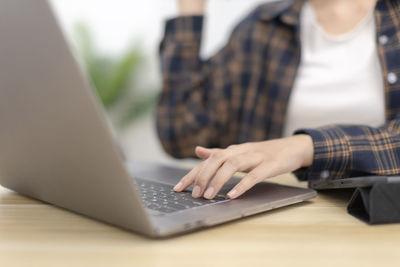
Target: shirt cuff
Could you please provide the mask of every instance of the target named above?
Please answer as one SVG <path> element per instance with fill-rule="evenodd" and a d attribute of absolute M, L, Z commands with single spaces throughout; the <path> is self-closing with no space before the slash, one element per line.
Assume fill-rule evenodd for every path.
<path fill-rule="evenodd" d="M 298 130 L 293 134 L 307 134 L 311 136 L 314 147 L 314 156 L 312 165 L 306 168 L 302 168 L 295 171 L 294 173 L 299 180 L 331 179 L 337 179 L 344 178 L 350 162 L 350 150 L 346 141 L 347 139 L 345 135 L 339 129 L 335 129 L 335 127 L 328 127 L 330 128 L 310 129 L 302 129 Z"/>
<path fill-rule="evenodd" d="M 184 42 L 191 42 L 200 43 L 203 25 L 204 16 L 182 16 L 171 19 L 167 20 L 165 28 L 165 35 L 168 39 L 172 39 L 173 41 Z"/>

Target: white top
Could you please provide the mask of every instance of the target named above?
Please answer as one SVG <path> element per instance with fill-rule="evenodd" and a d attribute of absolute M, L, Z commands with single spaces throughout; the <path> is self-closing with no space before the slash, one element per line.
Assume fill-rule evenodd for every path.
<path fill-rule="evenodd" d="M 366 125 L 374 127 L 383 125 L 385 121 L 384 86 L 375 38 L 376 34 L 374 17 L 372 10 L 353 30 L 341 35 L 330 35 L 318 24 L 311 4 L 305 1 L 300 15 L 301 61 L 289 101 L 283 136 L 292 135 L 295 130 L 301 128 L 312 128 L 332 124 L 349 124 Z"/>

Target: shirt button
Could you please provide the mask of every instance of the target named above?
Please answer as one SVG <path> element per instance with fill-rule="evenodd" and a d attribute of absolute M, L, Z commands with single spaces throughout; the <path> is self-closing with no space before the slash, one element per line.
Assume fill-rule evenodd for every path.
<path fill-rule="evenodd" d="M 380 35 L 382 36 L 379 36 L 378 40 L 381 45 L 384 45 L 388 43 L 389 38 L 385 35 Z"/>
<path fill-rule="evenodd" d="M 389 84 L 395 84 L 397 82 L 398 78 L 396 74 L 392 72 L 389 72 L 387 76 L 387 80 Z"/>
<path fill-rule="evenodd" d="M 326 179 L 329 178 L 330 174 L 331 173 L 327 170 L 323 170 L 322 172 L 321 170 L 320 176 L 322 179 Z"/>

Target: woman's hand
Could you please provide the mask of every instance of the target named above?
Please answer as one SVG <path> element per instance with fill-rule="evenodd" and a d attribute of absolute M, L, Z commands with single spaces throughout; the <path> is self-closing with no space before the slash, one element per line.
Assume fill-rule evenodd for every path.
<path fill-rule="evenodd" d="M 312 140 L 309 135 L 299 134 L 290 137 L 260 142 L 246 143 L 238 145 L 232 145 L 225 149 L 210 149 L 202 147 L 196 147 L 195 153 L 200 158 L 205 159 L 187 174 L 181 180 L 173 189 L 178 192 L 182 191 L 189 186 L 194 183 L 192 194 L 193 197 L 197 198 L 202 196 L 207 199 L 211 199 L 215 197 L 224 184 L 238 171 L 248 172 L 242 179 L 227 195 L 231 199 L 237 198 L 252 187 L 257 183 L 274 176 L 293 171 L 301 167 L 306 167 L 311 166 L 314 152 Z"/>

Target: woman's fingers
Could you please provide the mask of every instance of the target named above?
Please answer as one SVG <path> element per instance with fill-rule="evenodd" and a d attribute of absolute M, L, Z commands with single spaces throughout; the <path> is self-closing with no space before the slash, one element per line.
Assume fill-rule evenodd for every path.
<path fill-rule="evenodd" d="M 222 149 L 214 149 L 206 148 L 201 146 L 197 146 L 195 149 L 195 153 L 198 158 L 202 159 L 206 159 L 213 153 L 220 151 Z"/>
<path fill-rule="evenodd" d="M 264 180 L 263 176 L 260 170 L 254 169 L 254 170 L 250 172 L 245 176 L 242 179 L 227 195 L 230 199 L 234 199 L 238 197 L 255 185 L 257 183 L 263 180 Z"/>
<path fill-rule="evenodd" d="M 231 147 L 221 150 L 214 150 L 212 154 L 204 161 L 204 165 L 198 173 L 193 187 L 192 196 L 195 198 L 201 197 L 203 194 L 211 178 L 215 175 L 217 171 L 227 159 L 237 154 L 243 153 L 241 148 L 238 146 Z"/>
<path fill-rule="evenodd" d="M 243 153 L 241 154 L 235 155 L 227 159 L 219 169 L 210 183 L 207 189 L 204 194 L 204 198 L 211 199 L 215 197 L 215 196 L 220 190 L 223 186 L 236 172 L 254 168 L 256 166 L 262 162 L 262 158 L 259 154 Z"/>
<path fill-rule="evenodd" d="M 185 189 L 189 186 L 194 182 L 197 175 L 199 171 L 202 167 L 204 163 L 205 162 L 202 162 L 195 167 L 188 173 L 177 183 L 173 189 L 174 191 L 179 192 L 183 191 Z"/>
<path fill-rule="evenodd" d="M 242 179 L 227 195 L 229 198 L 234 199 L 238 197 L 244 193 L 256 184 L 266 179 L 267 178 L 275 176 L 283 173 L 282 169 L 278 163 L 272 162 L 262 163 L 247 174 Z"/>
<path fill-rule="evenodd" d="M 173 190 L 177 192 L 180 192 L 184 190 L 192 184 L 193 184 L 201 171 L 207 163 L 207 160 L 202 162 L 195 167 L 188 173 L 174 186 Z M 209 149 L 201 147 L 201 149 L 213 151 L 210 153 L 216 153 L 222 151 L 222 149 Z"/>
<path fill-rule="evenodd" d="M 203 195 L 203 193 L 209 181 L 220 167 L 228 156 L 228 155 L 227 151 L 219 151 L 212 154 L 205 160 L 203 165 L 202 167 L 197 174 L 194 185 L 192 193 L 192 197 L 197 198 Z"/>

